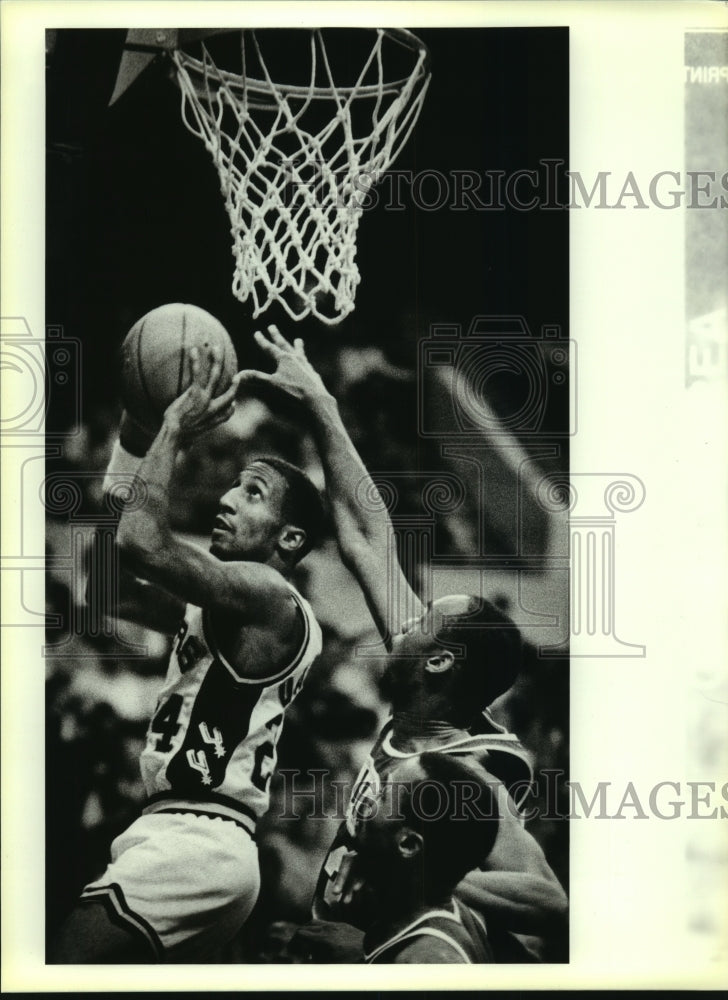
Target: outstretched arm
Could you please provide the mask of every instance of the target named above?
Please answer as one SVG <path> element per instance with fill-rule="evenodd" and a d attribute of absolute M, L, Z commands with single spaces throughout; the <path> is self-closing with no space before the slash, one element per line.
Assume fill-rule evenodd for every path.
<path fill-rule="evenodd" d="M 306 358 L 302 341 L 297 338 L 292 346 L 281 335 L 275 326 L 269 326 L 267 339 L 260 331 L 255 334 L 257 344 L 278 364 L 275 373 L 270 375 L 254 371 L 242 372 L 241 382 L 251 384 L 267 384 L 301 404 L 310 416 L 313 434 L 323 466 L 329 500 L 342 559 L 358 580 L 375 621 L 386 643 L 400 630 L 403 621 L 422 613 L 422 605 L 408 584 L 398 562 L 391 519 L 377 488 L 356 450 L 342 422 L 336 400 L 327 390 L 318 374 Z"/>
<path fill-rule="evenodd" d="M 117 543 L 127 564 L 139 575 L 184 601 L 223 613 L 232 613 L 240 623 L 260 623 L 270 620 L 272 607 L 277 611 L 290 607 L 290 591 L 280 575 L 268 565 L 252 562 L 223 562 L 207 552 L 176 537 L 170 526 L 170 489 L 177 453 L 194 437 L 228 419 L 232 412 L 237 386 L 237 377 L 226 392 L 215 398 L 214 393 L 221 371 L 221 359 L 214 353 L 207 378 L 201 377 L 198 351 L 194 347 L 188 356 L 192 379 L 190 387 L 166 409 L 161 427 L 142 462 L 137 474 L 145 494 L 144 501 L 122 512 L 117 535 Z"/>

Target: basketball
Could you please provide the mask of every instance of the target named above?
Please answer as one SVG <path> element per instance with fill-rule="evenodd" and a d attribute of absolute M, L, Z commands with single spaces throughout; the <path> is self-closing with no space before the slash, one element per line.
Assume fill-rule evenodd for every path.
<path fill-rule="evenodd" d="M 132 419 L 147 431 L 156 432 L 161 424 L 164 411 L 190 384 L 190 368 L 184 363 L 186 350 L 196 346 L 200 351 L 200 362 L 203 375 L 209 370 L 210 362 L 208 350 L 215 346 L 221 354 L 223 369 L 217 392 L 219 396 L 229 387 L 237 369 L 237 358 L 231 338 L 221 323 L 204 309 L 191 304 L 171 303 L 152 309 L 134 324 L 124 340 L 121 353 L 121 394 L 124 405 Z"/>

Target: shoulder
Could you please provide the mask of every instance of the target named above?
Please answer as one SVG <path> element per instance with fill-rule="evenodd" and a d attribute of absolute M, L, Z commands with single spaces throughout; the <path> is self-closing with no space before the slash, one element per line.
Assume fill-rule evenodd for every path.
<path fill-rule="evenodd" d="M 308 617 L 310 610 L 303 599 L 281 573 L 267 564 L 254 562 L 225 562 L 221 564 L 228 600 L 220 606 L 220 610 L 225 610 L 230 619 L 237 617 L 247 625 L 253 624 L 265 630 L 269 629 L 279 635 L 302 617 Z M 210 603 L 213 607 L 217 602 L 213 599 Z"/>
<path fill-rule="evenodd" d="M 399 964 L 463 964 L 467 961 L 461 949 L 443 937 L 422 933 L 415 937 L 404 940 L 400 946 L 390 952 L 387 961 Z"/>
<path fill-rule="evenodd" d="M 241 678 L 268 683 L 274 680 L 281 680 L 298 667 L 309 664 L 321 650 L 321 632 L 310 606 L 279 573 L 278 580 L 272 579 L 272 588 L 268 599 L 254 618 L 238 616 L 234 611 L 211 611 L 207 617 L 210 627 L 209 639 Z M 273 573 L 277 572 L 267 567 L 263 567 Z"/>

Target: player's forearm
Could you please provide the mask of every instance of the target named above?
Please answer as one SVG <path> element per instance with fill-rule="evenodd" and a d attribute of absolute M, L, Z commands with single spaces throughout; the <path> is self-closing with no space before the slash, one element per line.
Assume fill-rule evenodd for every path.
<path fill-rule="evenodd" d="M 459 884 L 456 891 L 458 897 L 488 918 L 496 920 L 502 928 L 517 933 L 542 935 L 553 931 L 565 918 L 568 906 L 566 896 L 558 881 L 529 873 L 496 871 L 492 872 L 475 871 L 468 874 Z"/>
<path fill-rule="evenodd" d="M 181 441 L 179 426 L 172 420 L 165 419 L 160 430 L 149 448 L 137 472 L 144 491 L 144 501 L 135 509 L 125 510 L 121 516 L 117 538 L 118 544 L 134 563 L 143 565 L 169 546 L 172 536 L 169 514 L 170 502 L 170 490 L 176 457 Z"/>
<path fill-rule="evenodd" d="M 344 553 L 362 540 L 386 546 L 391 528 L 390 520 L 384 504 L 379 501 L 376 488 L 341 419 L 336 401 L 332 395 L 317 394 L 306 400 L 313 420 L 313 432 L 323 467 L 339 543 Z"/>
<path fill-rule="evenodd" d="M 404 621 L 419 615 L 422 610 L 421 603 L 408 584 L 398 560 L 391 519 L 374 483 L 352 442 L 342 422 L 335 399 L 328 394 L 314 393 L 306 401 L 313 420 L 313 431 L 324 470 L 337 538 L 343 561 L 358 581 L 375 623 L 387 646 Z"/>

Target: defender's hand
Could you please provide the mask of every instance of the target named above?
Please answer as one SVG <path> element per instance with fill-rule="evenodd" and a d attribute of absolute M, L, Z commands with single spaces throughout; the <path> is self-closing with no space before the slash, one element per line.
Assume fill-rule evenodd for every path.
<path fill-rule="evenodd" d="M 359 868 L 359 858 L 356 851 L 349 851 L 342 857 L 339 868 L 333 880 L 327 890 L 327 896 L 331 896 L 331 904 L 348 906 L 354 902 L 364 886 L 365 880 Z"/>
<path fill-rule="evenodd" d="M 241 372 L 241 383 L 271 386 L 297 402 L 306 404 L 318 397 L 329 397 L 330 395 L 319 375 L 307 359 L 302 340 L 296 337 L 292 345 L 282 336 L 275 325 L 270 325 L 266 336 L 260 331 L 255 331 L 254 336 L 257 344 L 276 364 L 276 371 L 272 374 L 251 370 Z"/>
<path fill-rule="evenodd" d="M 214 395 L 218 387 L 222 371 L 222 361 L 220 353 L 216 348 L 211 348 L 209 353 L 210 363 L 206 374 L 201 373 L 200 354 L 198 347 L 192 347 L 185 355 L 191 378 L 190 384 L 186 390 L 169 405 L 164 415 L 164 423 L 185 442 L 227 421 L 233 415 L 235 398 L 240 377 L 240 372 L 234 377 L 229 388 L 218 396 Z"/>

